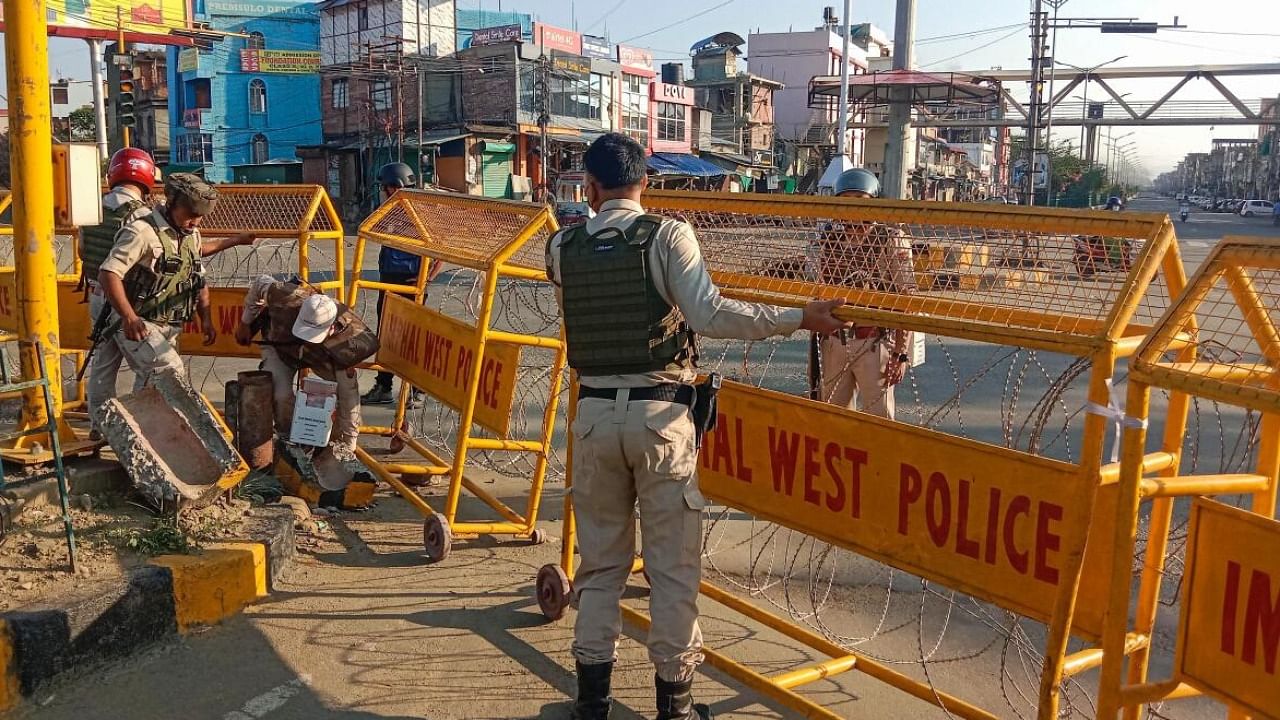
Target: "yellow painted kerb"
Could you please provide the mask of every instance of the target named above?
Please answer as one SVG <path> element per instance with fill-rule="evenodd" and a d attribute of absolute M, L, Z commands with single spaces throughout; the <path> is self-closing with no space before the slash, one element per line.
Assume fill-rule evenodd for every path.
<path fill-rule="evenodd" d="M 176 616 L 179 631 L 185 633 L 197 626 L 214 624 L 237 613 L 254 600 L 268 595 L 266 547 L 258 543 L 225 543 L 211 547 L 196 555 L 172 555 L 157 557 L 152 562 L 157 565 L 169 568 L 172 574 Z"/>
<path fill-rule="evenodd" d="M 20 689 L 15 662 L 15 655 L 11 636 L 7 622 L 0 620 L 0 712 L 4 712 L 18 705 L 21 699 Z"/>

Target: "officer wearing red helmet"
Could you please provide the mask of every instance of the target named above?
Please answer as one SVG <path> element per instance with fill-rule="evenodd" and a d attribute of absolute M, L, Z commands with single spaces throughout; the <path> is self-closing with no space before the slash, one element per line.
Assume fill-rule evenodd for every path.
<path fill-rule="evenodd" d="M 123 148 L 113 155 L 108 166 L 107 179 L 110 190 L 102 197 L 103 222 L 96 226 L 81 228 L 79 249 L 83 267 L 81 286 L 88 293 L 91 318 L 96 327 L 105 324 L 111 315 L 111 305 L 99 279 L 104 264 L 111 265 L 110 258 L 124 236 L 136 237 L 140 233 L 154 237 L 158 227 L 169 228 L 173 215 L 165 208 L 153 213 L 150 198 L 159 174 L 150 153 L 138 148 Z M 149 378 L 150 370 L 138 364 L 132 354 L 125 351 L 120 345 L 122 334 L 113 333 L 96 344 L 88 369 L 86 399 L 91 419 L 96 423 L 96 411 L 107 400 L 115 396 L 118 372 L 122 362 L 128 362 L 135 373 L 134 390 L 139 389 Z M 208 256 L 233 246 L 253 244 L 252 235 L 242 234 L 205 242 L 194 236 L 200 256 Z M 206 339 L 212 334 L 210 323 L 206 328 Z M 194 225 L 180 232 L 192 233 Z"/>

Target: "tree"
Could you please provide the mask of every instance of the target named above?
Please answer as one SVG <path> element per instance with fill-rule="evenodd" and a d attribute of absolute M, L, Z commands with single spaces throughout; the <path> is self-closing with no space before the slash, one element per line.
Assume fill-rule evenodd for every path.
<path fill-rule="evenodd" d="M 94 110 L 91 105 L 85 105 L 71 112 L 68 117 L 70 128 L 70 141 L 75 142 L 90 142 L 96 139 L 97 122 Z"/>
<path fill-rule="evenodd" d="M 1056 204 L 1078 207 L 1088 207 L 1091 203 L 1091 197 L 1100 191 L 1106 183 L 1105 170 L 1091 164 L 1076 154 L 1069 143 L 1064 142 L 1047 149 L 1050 159 L 1050 187 Z M 1026 153 L 1025 137 L 1015 137 L 1010 140 L 1011 158 L 1018 159 L 1024 158 Z M 1045 203 L 1044 190 L 1037 192 L 1037 203 Z"/>

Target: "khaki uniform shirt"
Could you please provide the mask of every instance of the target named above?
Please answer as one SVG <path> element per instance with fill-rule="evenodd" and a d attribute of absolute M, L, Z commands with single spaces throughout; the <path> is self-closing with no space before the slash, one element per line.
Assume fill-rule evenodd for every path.
<path fill-rule="evenodd" d="M 910 240 L 901 229 L 879 223 L 832 224 L 824 229 L 818 250 L 818 279 L 823 284 L 865 288 L 890 292 L 907 293 L 917 289 Z"/>
<path fill-rule="evenodd" d="M 162 213 L 157 209 L 151 213 L 150 218 L 139 218 L 123 226 L 117 234 L 112 251 L 102 263 L 101 270 L 117 275 L 123 279 L 133 267 L 140 265 L 153 269 L 157 260 L 163 257 L 164 253 L 160 238 L 151 220 L 162 229 L 170 227 Z M 192 244 L 194 248 L 194 256 L 198 259 L 201 255 L 200 248 L 202 241 L 198 230 L 179 240 L 185 244 Z M 174 235 L 181 238 L 180 234 L 175 230 Z"/>
<path fill-rule="evenodd" d="M 790 335 L 799 328 L 803 313 L 801 309 L 742 302 L 722 297 L 707 272 L 695 233 L 687 223 L 666 219 L 654 234 L 647 257 L 656 290 L 664 300 L 681 311 L 688 325 L 695 333 L 709 337 L 751 340 L 777 335 Z M 590 377 L 586 385 L 602 388 L 642 387 L 668 383 L 691 382 L 697 377 L 694 369 L 660 371 L 623 375 Z M 605 202 L 596 216 L 586 223 L 587 233 L 595 233 L 610 227 L 626 230 L 645 211 L 640 204 L 629 200 L 621 199 Z M 565 233 L 558 233 L 549 243 L 546 258 L 548 277 L 559 288 L 560 247 Z"/>

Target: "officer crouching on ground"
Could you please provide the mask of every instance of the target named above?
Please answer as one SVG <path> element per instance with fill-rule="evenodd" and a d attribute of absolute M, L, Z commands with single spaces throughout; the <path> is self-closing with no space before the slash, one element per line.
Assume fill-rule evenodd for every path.
<path fill-rule="evenodd" d="M 638 500 L 644 559 L 651 586 L 649 655 L 656 668 L 658 720 L 709 718 L 707 707 L 692 703 L 692 678 L 703 657 L 697 605 L 700 571 L 702 499 L 696 478 L 697 438 L 693 416 L 697 356 L 693 333 L 722 338 L 759 339 L 803 329 L 833 333 L 846 325 L 830 314 L 842 301 L 812 302 L 802 310 L 733 301 L 722 297 L 707 272 L 693 228 L 682 222 L 645 214 L 640 201 L 647 177 L 644 148 L 627 136 L 611 132 L 594 141 L 584 155 L 589 206 L 598 214 L 586 223 L 559 232 L 550 239 L 547 251 L 548 275 L 556 286 L 565 324 L 569 363 L 580 375 L 580 399 L 574 424 L 573 493 L 581 559 L 575 580 L 578 605 L 573 652 L 577 663 L 578 692 L 572 715 L 579 720 L 607 719 L 611 708 L 610 679 L 620 632 L 619 602 L 632 565 L 635 541 L 635 511 Z"/>
<path fill-rule="evenodd" d="M 893 420 L 895 413 L 894 388 L 903 378 L 910 359 L 908 353 L 910 333 L 904 330 L 857 324 L 853 329 L 825 335 L 820 338 L 821 384 L 820 399 L 836 405 L 861 411 Z M 898 293 L 912 293 L 916 287 L 910 240 L 897 228 L 877 222 L 846 223 L 827 226 L 818 244 L 818 276 L 821 283 Z M 880 182 L 869 170 L 855 168 L 844 172 L 836 181 L 835 195 L 841 197 L 873 198 L 879 196 Z"/>
<path fill-rule="evenodd" d="M 241 346 L 248 346 L 255 335 L 261 334 L 262 369 L 272 373 L 277 434 L 287 442 L 290 436 L 295 402 L 294 386 L 297 372 L 306 368 L 324 379 L 337 383 L 337 401 L 334 426 L 329 445 L 336 459 L 353 460 L 362 419 L 356 366 L 378 352 L 378 338 L 357 315 L 344 305 L 295 281 L 279 281 L 270 276 L 262 276 L 252 283 L 246 296 L 242 316 L 235 330 L 235 339 Z"/>
<path fill-rule="evenodd" d="M 145 384 L 154 373 L 165 370 L 185 371 L 176 342 L 184 324 L 196 317 L 207 346 L 216 339 L 200 258 L 234 245 L 251 243 L 253 239 L 245 235 L 203 244 L 198 229 L 201 219 L 215 208 L 218 196 L 212 187 L 193 174 L 173 174 L 165 182 L 166 206 L 138 215 L 120 228 L 97 274 L 97 289 L 105 298 L 112 312 L 102 311 L 94 319 L 93 339 L 90 412 L 95 418 L 99 405 L 112 395 L 120 358 L 109 351 L 100 361 L 96 355 L 100 345 L 114 346 Z"/>

